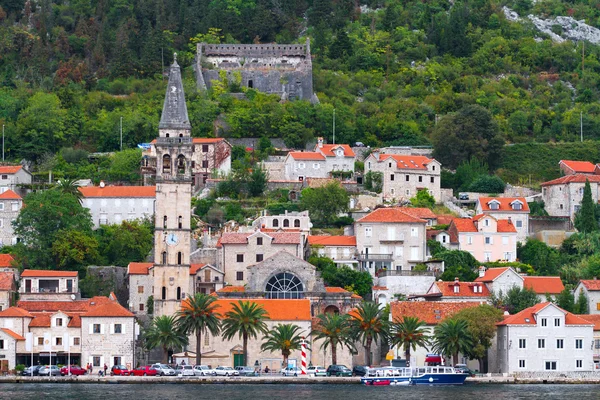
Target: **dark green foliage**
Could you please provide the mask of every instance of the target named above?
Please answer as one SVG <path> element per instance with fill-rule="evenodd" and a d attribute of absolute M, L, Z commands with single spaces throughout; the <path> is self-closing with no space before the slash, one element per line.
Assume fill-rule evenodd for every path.
<path fill-rule="evenodd" d="M 316 188 L 308 188 L 303 190 L 301 194 L 300 208 L 308 210 L 315 227 L 326 227 L 331 225 L 337 219 L 337 215 L 348 210 L 349 196 L 345 189 L 337 182 L 332 182 L 324 186 Z"/>
<path fill-rule="evenodd" d="M 135 221 L 124 221 L 119 225 L 103 225 L 94 232 L 98 239 L 99 245 L 98 251 L 101 257 L 101 265 L 113 265 L 125 267 L 131 262 L 143 262 L 150 253 L 153 247 L 154 233 L 153 224 L 151 220 Z"/>
<path fill-rule="evenodd" d="M 495 307 L 503 308 L 511 314 L 515 314 L 525 309 L 536 305 L 538 302 L 537 294 L 530 288 L 521 288 L 517 286 L 513 286 L 505 295 L 501 292 L 496 295 L 492 294 L 490 300 Z"/>
<path fill-rule="evenodd" d="M 598 217 L 596 214 L 596 207 L 592 198 L 591 187 L 589 182 L 586 178 L 586 183 L 584 188 L 583 195 L 579 211 L 575 215 L 574 225 L 577 230 L 582 233 L 589 233 L 598 231 L 600 229 L 598 223 Z"/>
<path fill-rule="evenodd" d="M 341 287 L 364 297 L 370 293 L 373 282 L 371 275 L 367 272 L 360 272 L 346 266 L 338 267 L 329 257 L 313 255 L 308 260 L 309 263 L 313 264 L 320 273 L 324 281 L 327 286 Z"/>
<path fill-rule="evenodd" d="M 469 253 L 465 251 L 454 250 L 448 251 L 448 250 L 436 254 L 434 259 L 443 260 L 445 263 L 445 270 L 441 277 L 442 280 L 447 281 L 453 281 L 457 276 L 462 281 L 470 282 L 474 280 L 477 275 L 475 271 L 479 264 L 475 258 Z"/>
<path fill-rule="evenodd" d="M 365 174 L 364 179 L 364 186 L 365 190 L 372 191 L 372 192 L 381 193 L 382 189 L 383 181 L 382 183 L 383 175 L 381 172 L 375 171 L 370 171 Z"/>
<path fill-rule="evenodd" d="M 575 305 L 575 313 L 580 314 L 589 314 L 590 312 L 589 307 L 589 303 L 588 299 L 583 290 L 581 290 L 578 295 L 576 304 Z"/>
<path fill-rule="evenodd" d="M 505 188 L 505 184 L 500 177 L 493 175 L 480 175 L 476 180 L 472 182 L 468 190 L 472 192 L 485 193 L 503 193 Z"/>
<path fill-rule="evenodd" d="M 422 189 L 417 192 L 416 196 L 410 199 L 411 205 L 415 207 L 433 208 L 435 205 L 435 198 L 431 195 L 430 195 L 426 189 Z"/>
<path fill-rule="evenodd" d="M 446 249 L 441 243 L 436 240 L 430 239 L 431 240 L 427 240 L 427 246 L 429 250 L 429 252 L 432 256 L 434 259 L 438 257 L 439 254 L 444 252 L 447 250 Z"/>
<path fill-rule="evenodd" d="M 478 160 L 477 158 L 471 156 L 471 158 L 460 163 L 457 168 L 452 181 L 453 185 L 451 187 L 458 191 L 469 191 L 471 186 L 479 177 L 488 175 L 489 168 L 487 164 Z"/>
<path fill-rule="evenodd" d="M 533 202 L 529 202 L 528 204 L 530 211 L 530 216 L 548 216 L 548 214 L 546 210 L 545 209 L 545 205 L 543 201 L 535 201 Z"/>
<path fill-rule="evenodd" d="M 517 248 L 517 255 L 520 261 L 526 264 L 533 266 L 537 275 L 558 275 L 558 269 L 560 265 L 560 258 L 558 252 L 541 241 L 534 239 L 528 239 L 525 244 L 519 244 Z"/>
<path fill-rule="evenodd" d="M 571 313 L 575 312 L 575 302 L 574 297 L 569 288 L 565 288 L 556 298 L 556 302 L 559 307 Z"/>

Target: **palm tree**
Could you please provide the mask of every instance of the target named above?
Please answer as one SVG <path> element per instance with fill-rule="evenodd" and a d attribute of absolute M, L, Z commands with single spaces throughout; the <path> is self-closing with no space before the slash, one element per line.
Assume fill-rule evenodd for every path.
<path fill-rule="evenodd" d="M 182 303 L 182 308 L 177 314 L 177 325 L 188 335 L 195 333 L 196 337 L 196 364 L 201 366 L 201 344 L 202 334 L 208 334 L 209 331 L 214 337 L 220 333 L 220 314 L 215 311 L 220 306 L 214 302 L 218 299 L 214 296 L 200 293 L 196 293 L 195 297 L 189 297 Z"/>
<path fill-rule="evenodd" d="M 288 359 L 292 351 L 301 349 L 301 345 L 303 338 L 298 332 L 301 328 L 294 324 L 279 324 L 272 329 L 269 330 L 263 338 L 264 341 L 261 346 L 261 351 L 281 351 L 283 358 L 283 366 L 286 367 Z"/>
<path fill-rule="evenodd" d="M 332 364 L 337 364 L 337 346 L 346 347 L 350 350 L 354 351 L 353 337 L 350 323 L 350 319 L 348 315 L 341 315 L 334 313 L 327 313 L 316 316 L 319 321 L 315 328 L 313 329 L 312 334 L 316 340 L 323 339 L 323 343 L 320 348 L 325 348 L 330 345 L 332 354 Z"/>
<path fill-rule="evenodd" d="M 367 365 L 371 366 L 371 346 L 374 340 L 376 341 L 386 336 L 387 330 L 387 324 L 385 320 L 382 316 L 383 311 L 378 304 L 371 302 L 363 302 L 350 314 L 351 318 L 350 322 L 352 330 L 356 338 L 362 341 L 365 348 L 366 354 L 366 361 Z"/>
<path fill-rule="evenodd" d="M 392 323 L 390 331 L 390 341 L 392 346 L 404 346 L 405 356 L 407 366 L 410 366 L 411 348 L 415 351 L 417 347 L 422 347 L 426 348 L 429 344 L 429 339 L 425 322 L 416 317 L 404 316 L 401 321 L 397 321 Z"/>
<path fill-rule="evenodd" d="M 152 349 L 157 347 L 161 347 L 163 352 L 162 360 L 163 364 L 168 362 L 168 351 L 185 346 L 188 342 L 188 339 L 185 333 L 178 327 L 174 316 L 160 316 L 153 319 L 151 324 L 144 334 L 147 349 Z"/>
<path fill-rule="evenodd" d="M 249 338 L 256 338 L 259 333 L 265 334 L 267 331 L 267 326 L 264 321 L 269 317 L 263 307 L 254 302 L 244 301 L 239 300 L 237 304 L 232 304 L 232 310 L 227 312 L 222 323 L 222 334 L 225 339 L 230 340 L 237 335 L 243 339 L 243 361 L 245 366 L 247 362 L 247 348 Z"/>
<path fill-rule="evenodd" d="M 78 199 L 78 201 L 82 204 L 83 194 L 79 189 L 77 184 L 78 179 L 65 179 L 67 178 L 58 180 L 57 185 L 55 188 L 60 191 L 64 194 L 68 194 L 73 196 Z"/>
<path fill-rule="evenodd" d="M 447 355 L 452 355 L 453 359 L 453 365 L 458 364 L 458 352 L 465 353 L 473 346 L 473 341 L 469 333 L 468 324 L 465 320 L 460 319 L 447 319 L 435 327 L 434 332 L 434 351 Z"/>

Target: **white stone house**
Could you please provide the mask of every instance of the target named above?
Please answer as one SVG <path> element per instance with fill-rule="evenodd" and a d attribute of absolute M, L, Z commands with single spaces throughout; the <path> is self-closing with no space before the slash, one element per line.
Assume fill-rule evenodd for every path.
<path fill-rule="evenodd" d="M 284 171 L 285 179 L 291 181 L 303 181 L 307 178 L 323 178 L 336 177 L 336 174 L 347 175 L 346 178 L 351 177 L 354 173 L 354 164 L 356 160 L 356 155 L 348 144 L 323 144 L 321 137 L 313 152 L 290 152 L 284 161 Z"/>
<path fill-rule="evenodd" d="M 526 276 L 520 274 L 510 267 L 500 268 L 493 268 L 487 269 L 483 266 L 479 268 L 479 277 L 474 281 L 480 283 L 485 283 L 491 293 L 498 295 L 501 293 L 504 295 L 513 287 L 524 288 L 530 289 L 535 292 L 540 302 L 548 301 L 548 296 L 556 296 L 565 289 L 560 277 L 554 276 Z"/>
<path fill-rule="evenodd" d="M 331 258 L 337 265 L 345 265 L 356 268 L 358 263 L 356 256 L 356 236 L 337 236 L 313 235 L 308 237 L 308 243 L 311 253 Z"/>
<path fill-rule="evenodd" d="M 15 192 L 9 189 L 0 194 L 0 246 L 7 245 L 15 245 L 18 241 L 18 239 L 14 232 L 12 222 L 16 220 L 23 206 L 22 198 Z"/>
<path fill-rule="evenodd" d="M 592 348 L 593 344 L 593 324 L 582 318 L 566 311 L 549 302 L 545 302 L 526 309 L 514 315 L 506 317 L 503 321 L 497 324 L 497 355 L 498 371 L 502 373 L 531 372 L 555 372 L 590 371 L 594 368 Z"/>
<path fill-rule="evenodd" d="M 582 291 L 588 301 L 588 305 L 589 309 L 585 313 L 592 314 L 600 314 L 600 281 L 595 278 L 592 280 L 580 280 L 574 291 L 574 296 L 576 301 Z"/>
<path fill-rule="evenodd" d="M 32 174 L 21 166 L 19 165 L 17 166 L 0 166 L 0 193 L 3 193 L 8 190 L 11 190 L 20 194 L 23 195 L 26 191 L 18 187 L 18 185 L 25 184 L 32 184 Z"/>
<path fill-rule="evenodd" d="M 59 301 L 67 301 L 79 297 L 78 275 L 77 271 L 34 270 L 25 270 L 20 274 L 21 283 L 19 289 L 19 296 L 20 300 Z"/>
<path fill-rule="evenodd" d="M 304 242 L 307 238 L 309 236 L 312 225 L 309 214 L 309 211 L 290 212 L 286 210 L 284 214 L 274 215 L 262 215 L 253 221 L 252 227 L 255 231 L 259 229 L 264 232 L 300 232 Z"/>
<path fill-rule="evenodd" d="M 545 209 L 550 216 L 556 216 L 574 218 L 575 213 L 579 210 L 583 196 L 584 188 L 587 180 L 590 182 L 591 193 L 594 203 L 598 202 L 600 190 L 599 184 L 600 182 L 600 175 L 578 174 L 571 174 L 541 184 L 542 190 L 542 199 L 545 205 Z"/>
<path fill-rule="evenodd" d="M 97 228 L 101 225 L 112 224 L 120 224 L 124 221 L 132 221 L 138 219 L 152 218 L 155 212 L 156 190 L 156 186 L 105 186 L 102 182 L 99 187 L 80 187 L 79 190 L 83 196 L 83 206 L 89 210 L 93 221 L 94 227 Z"/>
<path fill-rule="evenodd" d="M 476 209 L 476 214 L 480 214 L 489 215 L 499 220 L 510 220 L 514 226 L 517 232 L 517 242 L 525 242 L 528 236 L 529 222 L 529 207 L 524 197 L 500 197 L 496 198 L 488 197 L 481 197 L 477 200 Z"/>
<path fill-rule="evenodd" d="M 383 185 L 382 192 L 384 200 L 394 201 L 408 200 L 416 195 L 419 190 L 427 190 L 429 194 L 433 196 L 437 203 L 441 201 L 440 177 L 441 171 L 441 165 L 437 160 L 422 156 L 387 154 L 382 154 L 375 152 L 367 157 L 364 162 L 364 170 L 365 174 L 371 171 L 382 173 L 382 181 Z"/>

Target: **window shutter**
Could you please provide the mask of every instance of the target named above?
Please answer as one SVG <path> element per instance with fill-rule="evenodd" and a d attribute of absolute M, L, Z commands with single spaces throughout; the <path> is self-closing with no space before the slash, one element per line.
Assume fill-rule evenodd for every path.
<path fill-rule="evenodd" d="M 93 334 L 93 325 L 91 322 L 89 325 L 89 334 Z"/>
<path fill-rule="evenodd" d="M 126 324 L 122 323 L 124 324 L 121 324 L 121 333 L 124 334 L 126 333 Z"/>
<path fill-rule="evenodd" d="M 100 368 L 103 368 L 104 364 L 105 364 L 104 360 L 104 356 L 101 356 L 100 359 Z"/>
<path fill-rule="evenodd" d="M 109 330 L 110 334 L 114 334 L 114 324 L 109 324 Z"/>
<path fill-rule="evenodd" d="M 105 324 L 100 324 L 100 333 L 103 334 L 105 333 Z"/>

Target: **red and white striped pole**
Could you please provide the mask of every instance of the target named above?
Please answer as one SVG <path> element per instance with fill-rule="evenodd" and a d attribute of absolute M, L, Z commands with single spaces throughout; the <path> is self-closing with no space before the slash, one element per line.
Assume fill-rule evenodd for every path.
<path fill-rule="evenodd" d="M 306 351 L 306 343 L 305 338 L 302 338 L 301 345 L 301 375 L 306 375 L 307 373 Z"/>

